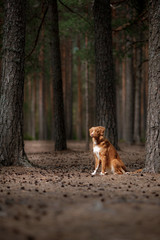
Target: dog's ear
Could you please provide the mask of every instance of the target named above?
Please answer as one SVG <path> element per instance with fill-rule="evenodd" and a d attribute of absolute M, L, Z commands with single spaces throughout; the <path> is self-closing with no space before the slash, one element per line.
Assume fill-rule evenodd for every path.
<path fill-rule="evenodd" d="M 103 136 L 105 131 L 105 127 L 100 127 L 100 132 L 101 136 Z"/>

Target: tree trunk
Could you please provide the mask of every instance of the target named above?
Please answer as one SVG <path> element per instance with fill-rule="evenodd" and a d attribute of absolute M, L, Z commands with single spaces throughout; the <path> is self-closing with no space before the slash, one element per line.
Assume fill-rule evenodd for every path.
<path fill-rule="evenodd" d="M 54 100 L 53 93 L 53 87 L 52 74 L 52 70 L 51 68 L 50 70 L 50 77 L 51 75 L 50 84 L 50 94 L 51 98 L 50 96 L 51 106 L 51 140 L 54 140 L 55 139 L 54 132 L 54 107 L 53 100 L 54 102 L 53 98 Z M 50 67 L 52 68 L 52 66 Z"/>
<path fill-rule="evenodd" d="M 59 35 L 58 16 L 57 1 L 53 0 L 50 1 L 51 7 L 51 20 L 52 28 L 51 49 L 51 58 L 52 64 L 53 84 L 53 92 L 54 112 L 54 126 L 55 146 L 55 150 L 65 150 L 66 148 L 66 134 L 65 130 L 64 113 L 63 93 L 62 86 L 62 76 L 61 67 L 60 46 Z"/>
<path fill-rule="evenodd" d="M 96 124 L 106 127 L 106 136 L 117 149 L 118 143 L 116 116 L 116 101 L 114 81 L 113 59 L 112 52 L 112 42 L 111 19 L 111 15 L 110 0 L 95 0 L 94 3 L 93 10 L 95 30 L 95 46 L 96 68 Z"/>
<path fill-rule="evenodd" d="M 147 109 L 148 89 L 148 62 L 147 60 L 144 64 L 143 71 L 143 77 L 142 75 L 143 82 L 141 86 L 141 139 L 146 139 L 146 130 L 147 114 Z M 148 59 L 148 42 L 144 47 L 143 53 L 144 57 L 144 59 Z"/>
<path fill-rule="evenodd" d="M 125 101 L 126 99 L 125 106 L 125 140 L 128 144 L 132 144 L 133 142 L 133 128 L 134 104 L 134 97 L 133 90 L 134 92 L 133 83 L 133 56 L 132 48 L 128 51 L 128 55 L 126 58 L 126 69 L 125 67 L 126 71 L 126 94 Z M 129 42 L 126 46 L 130 48 L 130 46 L 128 46 Z"/>
<path fill-rule="evenodd" d="M 142 46 L 139 46 L 139 48 L 135 50 L 136 52 L 135 77 L 135 96 L 134 119 L 134 142 L 138 144 L 140 143 L 140 132 L 141 114 L 141 92 L 142 74 L 142 54 L 143 54 L 142 50 Z M 137 40 L 141 40 L 142 39 L 142 35 L 139 29 L 139 39 Z"/>
<path fill-rule="evenodd" d="M 122 86 L 119 85 L 121 84 L 117 84 L 116 91 L 116 100 L 117 110 L 116 114 L 117 118 L 117 123 L 118 135 L 118 139 L 122 139 L 123 122 L 122 121 L 123 117 L 122 116 L 122 109 L 123 111 L 122 106 Z"/>
<path fill-rule="evenodd" d="M 66 137 L 67 135 L 67 86 L 68 88 L 67 83 L 68 82 L 67 75 L 66 57 L 67 58 L 66 38 L 65 38 L 60 42 L 61 58 L 61 63 L 62 79 L 63 93 L 64 109 L 64 117 L 65 121 L 66 133 Z"/>
<path fill-rule="evenodd" d="M 88 88 L 90 89 L 88 89 L 89 93 L 88 91 L 89 97 L 88 95 L 89 99 L 89 127 L 95 126 L 95 108 L 96 104 L 95 93 L 95 66 L 92 64 L 90 64 L 89 67 L 89 79 L 88 86 L 89 84 Z"/>
<path fill-rule="evenodd" d="M 34 74 L 34 78 L 32 78 L 32 89 L 31 104 L 31 133 L 32 139 L 35 139 L 36 137 L 36 130 L 35 132 L 36 128 L 35 129 L 36 125 L 35 127 L 36 112 L 36 74 Z"/>
<path fill-rule="evenodd" d="M 39 92 L 39 101 L 38 105 L 39 103 L 38 109 L 39 107 L 39 140 L 43 140 L 44 138 L 43 124 L 44 120 L 44 107 L 43 109 L 44 103 L 43 105 L 44 98 L 43 91 L 44 93 L 43 87 L 44 83 L 43 85 L 44 79 L 44 55 L 43 42 L 42 45 L 40 49 L 39 58 L 40 70 L 41 68 L 39 75 L 39 86 L 38 84 Z"/>
<path fill-rule="evenodd" d="M 126 98 L 126 63 L 124 59 L 122 61 L 122 137 L 124 141 L 125 137 L 125 110 L 126 104 L 125 106 Z"/>
<path fill-rule="evenodd" d="M 118 140 L 123 138 L 123 131 L 122 133 L 123 129 L 123 117 L 122 112 L 123 114 L 122 101 L 122 83 L 121 79 L 122 75 L 122 63 L 116 55 L 114 60 L 115 66 L 116 82 L 116 109 L 117 123 L 118 139 Z M 115 49 L 116 47 L 116 51 L 118 51 L 118 44 L 116 44 Z"/>
<path fill-rule="evenodd" d="M 3 24 L 2 13 L 3 11 L 1 10 L 3 10 L 1 6 L 0 7 L 0 34 L 2 31 Z M 0 56 L 0 77 L 2 74 L 2 67 L 1 64 L 2 66 L 1 58 Z M 2 44 L 2 40 L 0 36 L 0 47 Z M 0 79 L 0 90 L 1 88 L 1 77 Z"/>
<path fill-rule="evenodd" d="M 44 25 L 42 26 L 41 39 L 41 44 L 39 56 L 39 61 L 41 72 L 40 70 L 39 77 L 39 140 L 45 140 L 47 139 L 47 135 L 46 118 L 46 94 L 45 69 L 45 64 L 44 47 Z M 43 14 L 43 11 L 42 12 Z"/>
<path fill-rule="evenodd" d="M 77 136 L 78 140 L 82 140 L 83 126 L 82 128 L 83 124 L 83 120 L 81 119 L 83 119 L 82 115 L 83 117 L 82 110 L 82 101 L 83 103 L 82 98 L 82 69 L 80 56 L 78 56 L 77 63 L 78 61 L 77 66 L 77 70 L 78 86 L 78 104 L 77 121 Z M 80 36 L 78 36 L 77 45 L 77 46 L 80 51 L 81 46 L 80 41 Z"/>
<path fill-rule="evenodd" d="M 67 76 L 67 80 L 68 78 L 67 83 L 68 84 L 67 91 L 67 139 L 71 139 L 72 137 L 72 122 L 73 124 L 72 119 L 72 97 L 73 93 L 71 92 L 73 92 L 72 85 L 72 40 L 70 39 L 68 39 L 67 56 L 66 60 Z"/>
<path fill-rule="evenodd" d="M 62 69 L 63 88 L 64 100 L 64 105 L 65 113 L 64 111 L 65 117 L 66 135 L 67 139 L 71 139 L 72 137 L 72 43 L 71 39 L 69 39 L 65 38 L 61 43 L 61 51 Z"/>
<path fill-rule="evenodd" d="M 4 27 L 3 48 L 2 71 L 1 87 L 0 106 L 0 165 L 30 165 L 27 159 L 26 155 L 24 151 L 23 130 L 23 101 L 24 93 L 23 95 L 24 79 L 24 63 L 25 35 L 25 1 L 19 0 L 7 0 L 4 2 L 5 6 L 5 18 Z"/>
<path fill-rule="evenodd" d="M 160 146 L 160 130 L 159 125 L 160 121 L 159 116 L 160 118 L 160 102 L 159 100 L 160 82 L 160 36 L 159 32 L 160 26 L 160 2 L 156 0 L 151 0 L 150 2 L 149 17 L 149 73 L 148 96 L 148 106 L 147 125 L 147 129 L 146 154 L 146 158 L 145 171 L 147 172 L 160 173 L 160 156 L 159 152 Z"/>
<path fill-rule="evenodd" d="M 89 69 L 88 62 L 86 59 L 85 64 L 85 95 L 86 111 L 86 121 L 85 126 L 87 127 L 85 127 L 86 143 L 86 150 L 89 150 Z M 85 40 L 85 47 L 87 50 L 88 44 L 88 37 L 86 33 Z"/>

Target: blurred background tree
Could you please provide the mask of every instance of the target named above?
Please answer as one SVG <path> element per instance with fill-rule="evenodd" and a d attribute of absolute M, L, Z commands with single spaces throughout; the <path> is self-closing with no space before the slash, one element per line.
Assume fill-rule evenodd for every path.
<path fill-rule="evenodd" d="M 148 91 L 148 1 L 128 0 L 111 0 L 110 4 L 112 19 L 112 30 L 114 73 L 114 81 L 116 96 L 116 112 L 118 140 L 127 142 L 128 144 L 144 142 L 146 130 L 146 119 Z M 78 1 L 74 0 L 59 0 L 58 3 L 60 43 L 61 55 L 61 63 L 63 87 L 64 115 L 67 139 L 84 140 L 87 136 L 86 126 L 90 127 L 96 124 L 96 95 L 95 72 L 94 28 L 93 15 L 93 1 L 87 0 L 82 0 Z M 52 36 L 51 35 L 50 9 L 47 1 L 34 0 L 28 0 L 26 9 L 27 11 L 26 28 L 25 71 L 24 106 L 24 139 L 51 140 L 55 138 L 54 115 L 54 105 L 53 86 L 51 66 L 51 53 L 50 48 Z M 2 41 L 3 3 L 0 6 L 0 45 Z"/>

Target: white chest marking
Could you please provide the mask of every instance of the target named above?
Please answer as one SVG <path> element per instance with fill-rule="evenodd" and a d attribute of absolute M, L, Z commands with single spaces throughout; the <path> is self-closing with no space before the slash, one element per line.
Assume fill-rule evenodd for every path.
<path fill-rule="evenodd" d="M 95 153 L 97 157 L 100 161 L 100 154 L 99 156 L 100 151 L 100 147 L 99 146 L 95 146 L 93 149 L 94 155 Z"/>

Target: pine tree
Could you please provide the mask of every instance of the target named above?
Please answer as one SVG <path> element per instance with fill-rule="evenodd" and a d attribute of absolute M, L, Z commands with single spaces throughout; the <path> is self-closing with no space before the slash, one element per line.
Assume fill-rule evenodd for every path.
<path fill-rule="evenodd" d="M 146 153 L 146 158 L 145 171 L 148 172 L 159 173 L 160 171 L 160 151 L 159 153 L 160 145 L 160 125 L 159 127 L 160 121 L 160 96 L 159 92 L 160 88 L 160 36 L 159 32 L 160 26 L 160 2 L 155 0 L 151 0 L 150 2 L 149 15 L 149 75 L 148 98 L 148 107 L 147 126 L 147 130 Z"/>
<path fill-rule="evenodd" d="M 110 0 L 95 0 L 93 8 L 94 21 L 95 31 L 95 54 L 96 62 L 95 60 L 96 67 L 95 65 L 96 71 L 96 124 L 101 125 L 106 127 L 106 136 L 117 149 L 117 143 L 118 139 L 117 135 L 116 112 L 115 97 L 114 74 L 113 66 L 112 45 L 112 40 L 111 19 L 111 15 Z"/>
<path fill-rule="evenodd" d="M 27 159 L 26 155 L 24 151 L 23 132 L 23 98 L 24 76 L 24 65 L 25 33 L 25 0 L 7 0 L 4 2 L 5 6 L 5 13 L 3 43 L 2 73 L 1 85 L 0 106 L 0 165 L 30 165 Z"/>
<path fill-rule="evenodd" d="M 55 146 L 55 150 L 65 150 L 66 148 L 66 134 L 65 130 L 64 111 L 63 95 L 62 82 L 61 62 L 60 51 L 59 28 L 58 21 L 58 16 L 57 1 L 53 0 L 50 1 L 51 9 L 51 22 L 52 28 L 51 32 L 52 34 L 51 53 L 53 81 L 53 92 L 54 112 L 54 126 Z"/>

